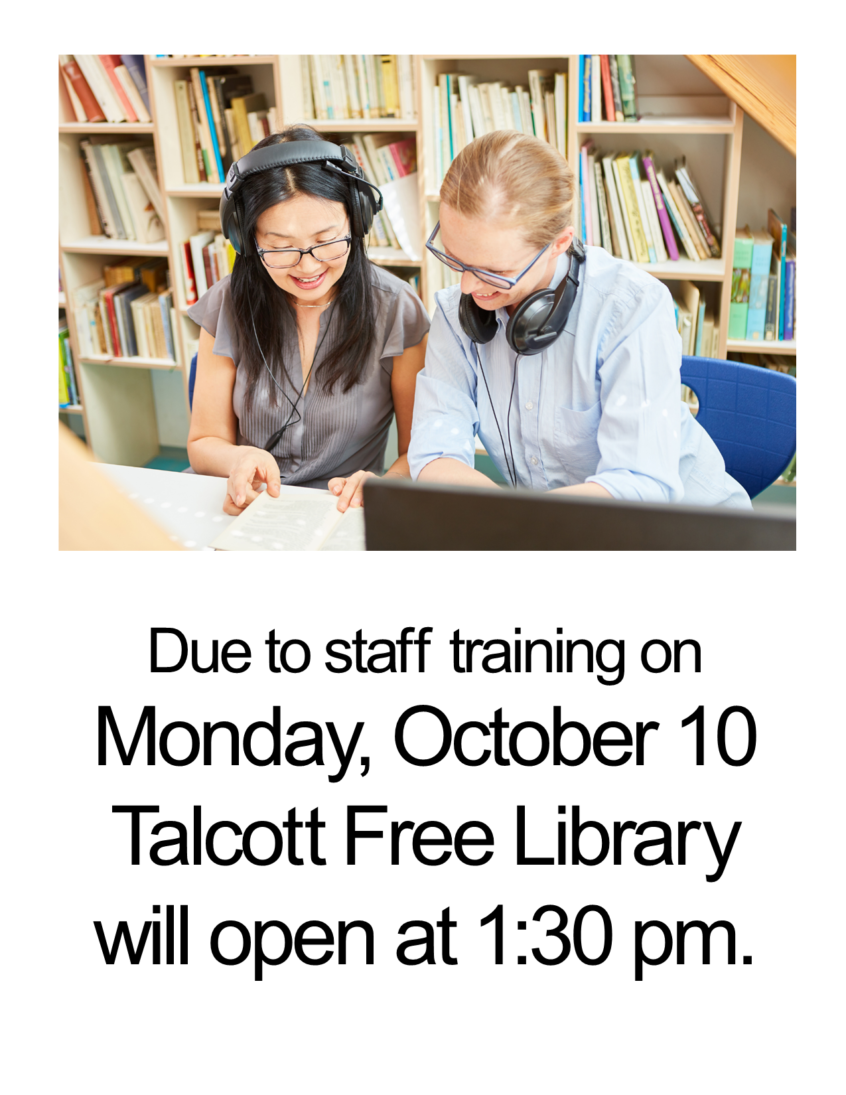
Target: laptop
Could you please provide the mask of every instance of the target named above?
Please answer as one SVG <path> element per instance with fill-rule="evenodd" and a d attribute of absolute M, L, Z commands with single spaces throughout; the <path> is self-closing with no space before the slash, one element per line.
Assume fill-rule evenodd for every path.
<path fill-rule="evenodd" d="M 524 489 L 491 489 L 417 483 L 395 478 L 369 478 L 364 485 L 365 538 L 367 550 L 557 550 L 654 550 L 796 550 L 795 510 L 772 506 L 753 510 L 635 502 L 540 493 Z"/>

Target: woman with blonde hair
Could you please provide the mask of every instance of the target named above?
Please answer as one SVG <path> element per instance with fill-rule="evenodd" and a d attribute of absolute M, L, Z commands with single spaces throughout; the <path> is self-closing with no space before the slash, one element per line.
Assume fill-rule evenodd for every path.
<path fill-rule="evenodd" d="M 680 396 L 681 339 L 676 329 L 671 293 L 659 280 L 597 247 L 582 247 L 572 224 L 574 177 L 564 158 L 547 143 L 527 135 L 499 130 L 472 141 L 452 162 L 441 188 L 440 220 L 426 246 L 441 261 L 461 274 L 460 284 L 438 292 L 423 372 L 418 374 L 409 461 L 412 477 L 424 481 L 493 486 L 493 481 L 473 467 L 476 434 L 503 476 L 514 487 L 632 500 L 751 506 L 747 493 L 728 473 L 714 442 L 694 418 Z"/>

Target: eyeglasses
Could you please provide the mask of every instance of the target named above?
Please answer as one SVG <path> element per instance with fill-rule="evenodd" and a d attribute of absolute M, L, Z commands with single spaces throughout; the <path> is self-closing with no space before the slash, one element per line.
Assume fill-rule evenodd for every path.
<path fill-rule="evenodd" d="M 299 264 L 304 256 L 308 254 L 313 256 L 318 262 L 330 262 L 343 258 L 349 250 L 352 236 L 348 235 L 325 243 L 321 243 L 307 249 L 291 248 L 275 250 L 261 249 L 255 241 L 256 249 L 262 260 L 268 268 L 276 269 L 293 267 Z"/>
<path fill-rule="evenodd" d="M 482 281 L 496 288 L 507 290 L 513 288 L 516 284 L 531 268 L 551 245 L 547 244 L 523 270 L 513 278 L 483 270 L 463 263 L 453 257 L 448 255 L 434 247 L 433 242 L 441 227 L 438 222 L 426 243 L 426 247 L 433 255 L 450 268 L 459 272 L 469 271 Z"/>

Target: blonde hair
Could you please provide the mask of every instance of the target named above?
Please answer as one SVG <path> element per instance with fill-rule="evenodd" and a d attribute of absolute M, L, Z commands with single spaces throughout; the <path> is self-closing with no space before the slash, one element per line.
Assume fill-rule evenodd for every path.
<path fill-rule="evenodd" d="M 548 244 L 571 225 L 574 194 L 574 175 L 565 158 L 549 144 L 535 137 L 511 131 L 495 131 L 475 139 L 462 150 L 450 165 L 440 189 L 440 199 L 462 216 L 480 219 L 510 221 L 521 229 L 527 242 L 538 248 Z"/>

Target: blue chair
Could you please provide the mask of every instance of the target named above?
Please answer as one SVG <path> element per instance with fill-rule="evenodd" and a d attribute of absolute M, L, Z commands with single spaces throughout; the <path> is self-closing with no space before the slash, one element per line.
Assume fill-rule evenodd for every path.
<path fill-rule="evenodd" d="M 761 367 L 730 361 L 682 356 L 681 381 L 695 392 L 699 400 L 698 420 L 713 439 L 724 459 L 727 471 L 753 497 L 773 483 L 790 462 L 796 450 L 796 379 L 790 375 Z"/>
<path fill-rule="evenodd" d="M 196 375 L 197 358 L 198 354 L 193 354 L 190 365 L 188 385 L 189 409 L 192 409 L 193 403 L 193 398 Z"/>

